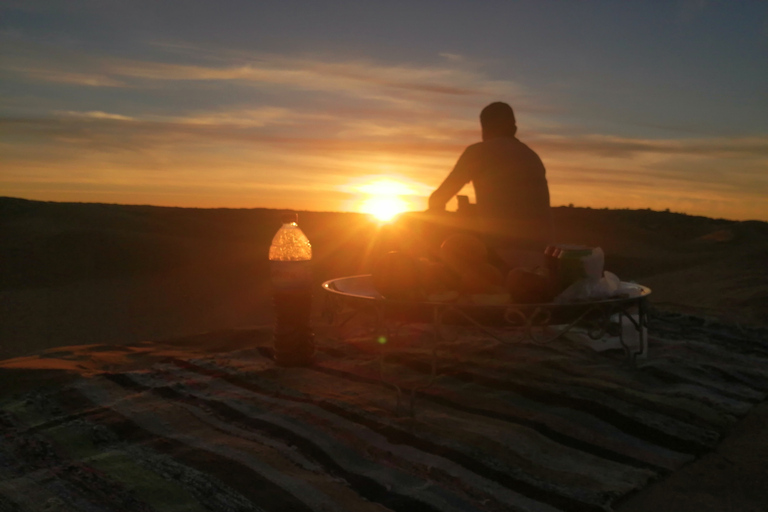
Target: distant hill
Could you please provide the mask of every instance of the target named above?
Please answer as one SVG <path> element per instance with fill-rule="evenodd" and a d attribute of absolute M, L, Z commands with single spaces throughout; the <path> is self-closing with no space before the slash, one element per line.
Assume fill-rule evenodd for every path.
<path fill-rule="evenodd" d="M 265 262 L 270 240 L 280 226 L 281 210 L 257 209 L 205 209 L 115 205 L 111 204 L 42 202 L 0 197 L 0 229 L 3 235 L 0 247 L 4 262 L 0 272 L 0 288 L 24 288 L 56 285 L 82 280 L 115 277 L 130 277 L 185 267 L 211 267 L 237 257 L 252 257 L 254 264 Z M 301 212 L 301 226 L 320 250 L 322 260 L 322 248 L 333 243 L 325 241 L 337 233 L 367 222 L 367 217 L 361 214 Z"/>
<path fill-rule="evenodd" d="M 0 349 L 0 355 L 72 342 L 125 341 L 189 334 L 206 330 L 269 322 L 267 248 L 280 223 L 280 209 L 200 209 L 80 203 L 59 203 L 0 198 Z M 601 246 L 606 252 L 606 267 L 625 280 L 636 280 L 653 288 L 653 305 L 748 323 L 768 323 L 768 223 L 755 221 L 741 222 L 646 210 L 607 210 L 561 207 L 553 209 L 558 242 Z M 378 227 L 367 215 L 354 213 L 300 212 L 299 223 L 313 244 L 317 281 L 369 271 Z"/>

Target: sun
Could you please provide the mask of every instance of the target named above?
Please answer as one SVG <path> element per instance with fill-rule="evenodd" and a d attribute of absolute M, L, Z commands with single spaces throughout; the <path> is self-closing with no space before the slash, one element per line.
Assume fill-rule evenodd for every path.
<path fill-rule="evenodd" d="M 388 222 L 394 219 L 400 213 L 417 210 L 425 192 L 429 188 L 424 185 L 409 178 L 400 176 L 359 176 L 343 190 L 352 196 L 347 207 L 354 211 L 369 214 L 380 222 Z"/>
<path fill-rule="evenodd" d="M 362 212 L 370 214 L 379 220 L 384 222 L 392 220 L 395 216 L 409 209 L 408 203 L 404 200 L 397 196 L 383 195 L 378 196 L 373 196 L 363 202 L 360 209 Z"/>

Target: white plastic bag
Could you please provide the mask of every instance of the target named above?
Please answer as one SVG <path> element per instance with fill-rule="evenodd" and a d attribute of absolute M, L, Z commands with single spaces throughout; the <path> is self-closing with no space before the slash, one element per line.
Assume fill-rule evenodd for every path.
<path fill-rule="evenodd" d="M 589 277 L 577 281 L 567 288 L 559 295 L 554 300 L 555 303 L 565 303 L 585 301 L 605 300 L 624 292 L 623 284 L 615 274 L 605 271 L 601 278 Z"/>

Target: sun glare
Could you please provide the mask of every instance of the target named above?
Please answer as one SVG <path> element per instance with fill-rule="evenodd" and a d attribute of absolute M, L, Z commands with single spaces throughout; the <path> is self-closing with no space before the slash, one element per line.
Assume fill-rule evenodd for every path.
<path fill-rule="evenodd" d="M 381 221 L 389 221 L 398 214 L 408 210 L 409 206 L 407 202 L 397 196 L 374 196 L 364 201 L 361 206 L 361 211 L 372 215 Z"/>
<path fill-rule="evenodd" d="M 413 195 L 414 191 L 411 187 L 401 182 L 390 179 L 380 179 L 358 186 L 357 189 L 361 192 L 372 195 L 383 196 L 392 196 Z"/>
<path fill-rule="evenodd" d="M 400 213 L 420 209 L 420 205 L 423 200 L 423 194 L 429 188 L 406 177 L 394 176 L 379 176 L 361 176 L 345 187 L 347 192 L 354 197 L 350 202 L 348 207 L 353 210 L 371 215 L 381 222 L 388 222 Z"/>

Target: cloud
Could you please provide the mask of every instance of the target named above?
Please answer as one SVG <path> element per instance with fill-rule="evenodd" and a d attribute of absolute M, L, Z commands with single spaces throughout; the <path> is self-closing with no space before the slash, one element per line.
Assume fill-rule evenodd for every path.
<path fill-rule="evenodd" d="M 465 146 L 480 139 L 477 113 L 490 99 L 507 98 L 526 118 L 522 139 L 542 156 L 548 171 L 554 204 L 589 201 L 595 206 L 673 206 L 672 199 L 699 205 L 721 199 L 734 212 L 741 211 L 734 198 L 743 197 L 756 212 L 757 196 L 768 194 L 764 169 L 768 167 L 768 136 L 656 139 L 576 132 L 564 137 L 565 129 L 526 89 L 513 81 L 495 80 L 453 54 L 443 54 L 437 64 L 421 66 L 366 60 L 347 61 L 295 56 L 219 51 L 202 52 L 180 44 L 174 50 L 188 53 L 174 62 L 78 54 L 27 47 L 0 61 L 6 77 L 46 83 L 89 87 L 75 102 L 59 101 L 33 116 L 27 106 L 13 107 L 19 116 L 0 118 L 3 188 L 29 186 L 65 190 L 144 190 L 149 197 L 174 196 L 174 190 L 185 190 L 204 205 L 217 194 L 234 206 L 292 207 L 299 197 L 311 210 L 319 200 L 347 190 L 361 176 L 398 176 L 427 188 L 439 185 Z M 243 201 L 257 196 L 258 204 Z"/>
<path fill-rule="evenodd" d="M 654 139 L 608 136 L 599 134 L 575 134 L 570 137 L 553 136 L 548 134 L 533 134 L 526 142 L 541 155 L 546 167 L 553 204 L 576 204 L 596 207 L 665 208 L 697 214 L 745 219 L 750 218 L 768 219 L 764 198 L 768 195 L 768 176 L 764 171 L 768 166 L 768 136 L 722 137 L 707 137 L 676 139 Z"/>
<path fill-rule="evenodd" d="M 687 155 L 692 156 L 718 158 L 747 157 L 768 157 L 768 136 L 726 137 L 674 139 L 647 139 L 611 136 L 597 134 L 575 135 L 568 137 L 539 134 L 533 134 L 531 141 L 536 147 L 556 152 L 577 153 L 616 158 L 633 158 L 643 154 Z"/>
<path fill-rule="evenodd" d="M 421 183 L 425 169 L 436 168 L 442 173 L 460 148 L 443 142 L 422 145 L 412 142 L 403 145 L 399 141 L 338 139 L 319 130 L 308 133 L 291 129 L 283 133 L 271 133 L 272 124 L 254 127 L 250 122 L 251 113 L 232 122 L 233 112 L 164 121 L 130 120 L 125 116 L 91 112 L 67 112 L 48 119 L 0 119 L 0 133 L 9 143 L 2 148 L 4 171 L 0 184 L 7 193 L 34 189 L 37 198 L 46 187 L 70 190 L 126 191 L 151 184 L 157 198 L 160 190 L 197 189 L 198 205 L 212 205 L 218 195 L 219 206 L 295 207 L 300 197 L 307 208 L 338 209 L 349 203 L 349 185 L 365 175 L 399 175 Z M 256 115 L 260 122 L 272 115 L 276 123 L 301 119 L 302 113 L 264 110 Z M 347 194 L 335 207 L 329 198 Z M 166 202 L 177 197 L 169 194 Z"/>
<path fill-rule="evenodd" d="M 289 201 L 288 188 L 310 197 L 346 190 L 363 176 L 399 176 L 428 188 L 439 185 L 466 144 L 461 139 L 462 127 L 447 121 L 429 131 L 389 118 L 360 121 L 356 115 L 340 117 L 281 108 L 263 108 L 250 111 L 205 112 L 150 120 L 99 111 L 64 111 L 52 119 L 0 119 L 0 133 L 13 139 L 2 147 L 6 181 L 35 183 L 60 182 L 63 176 L 75 183 L 100 183 L 117 187 L 155 183 L 158 188 L 199 187 L 201 195 L 230 191 L 225 196 L 260 194 L 261 206 L 290 207 L 266 202 L 275 193 Z M 742 211 L 756 212 L 768 191 L 764 169 L 768 167 L 768 137 L 655 140 L 586 135 L 568 140 L 536 133 L 528 142 L 544 158 L 554 204 L 590 204 L 594 206 L 676 208 L 720 200 L 722 217 L 740 217 Z"/>
<path fill-rule="evenodd" d="M 122 61 L 102 64 L 107 75 L 118 77 L 123 80 L 130 78 L 157 81 L 194 81 L 237 82 L 258 86 L 282 86 L 294 89 L 331 92 L 398 102 L 403 100 L 403 94 L 422 96 L 484 97 L 490 94 L 519 94 L 521 87 L 511 82 L 490 80 L 481 74 L 453 67 L 421 66 L 397 66 L 365 61 L 339 62 L 273 56 L 254 56 L 243 64 L 217 67 L 140 61 Z"/>
<path fill-rule="evenodd" d="M 118 114 L 107 113 L 100 111 L 90 111 L 86 112 L 70 111 L 54 111 L 54 114 L 58 114 L 67 116 L 96 119 L 104 119 L 126 121 L 131 121 L 135 120 L 134 118 Z"/>
<path fill-rule="evenodd" d="M 317 91 L 399 103 L 417 98 L 424 99 L 452 98 L 452 102 L 477 101 L 488 96 L 513 96 L 525 93 L 520 85 L 509 81 L 491 79 L 480 72 L 466 68 L 459 56 L 450 54 L 445 65 L 422 66 L 384 63 L 371 60 L 344 61 L 317 57 L 299 57 L 283 55 L 235 52 L 224 50 L 219 52 L 203 51 L 184 60 L 191 63 L 166 62 L 159 60 L 118 58 L 68 51 L 63 48 L 49 49 L 43 45 L 21 41 L 13 41 L 0 63 L 0 69 L 27 80 L 97 87 L 167 87 L 167 82 L 237 83 L 254 87 Z M 197 50 L 184 45 L 159 46 L 163 49 L 192 51 Z"/>
<path fill-rule="evenodd" d="M 304 151 L 325 151 L 351 153 L 394 153 L 406 155 L 444 154 L 456 157 L 476 131 L 469 122 L 446 119 L 413 121 L 359 116 L 349 112 L 342 116 L 334 116 L 328 113 L 296 110 L 286 108 L 265 107 L 250 110 L 199 112 L 184 116 L 149 116 L 144 118 L 100 111 L 56 111 L 56 118 L 32 118 L 0 119 L 0 131 L 20 139 L 28 138 L 36 143 L 49 143 L 66 138 L 68 142 L 107 149 L 115 145 L 132 144 L 142 148 L 180 144 L 217 143 L 280 146 L 291 152 L 300 147 Z M 768 136 L 706 138 L 673 140 L 669 139 L 643 139 L 597 135 L 585 135 L 566 138 L 542 134 L 532 134 L 524 140 L 550 164 L 561 165 L 576 158 L 598 160 L 612 164 L 629 162 L 638 167 L 653 165 L 661 160 L 688 159 L 713 161 L 738 159 L 745 161 L 765 162 L 768 158 Z"/>
<path fill-rule="evenodd" d="M 439 56 L 449 61 L 458 62 L 460 62 L 464 61 L 464 57 L 462 55 L 453 53 L 445 52 L 439 54 Z"/>
<path fill-rule="evenodd" d="M 108 76 L 104 74 L 83 72 L 75 72 L 51 68 L 27 67 L 6 67 L 5 70 L 24 76 L 34 81 L 51 82 L 92 87 L 124 87 L 128 84 L 124 82 Z"/>
<path fill-rule="evenodd" d="M 155 119 L 182 124 L 236 127 L 261 127 L 273 124 L 288 124 L 292 125 L 302 121 L 306 122 L 314 116 L 308 115 L 303 115 L 289 109 L 276 107 L 262 107 L 262 108 L 212 112 L 200 112 L 185 116 L 177 116 L 155 117 Z"/>

